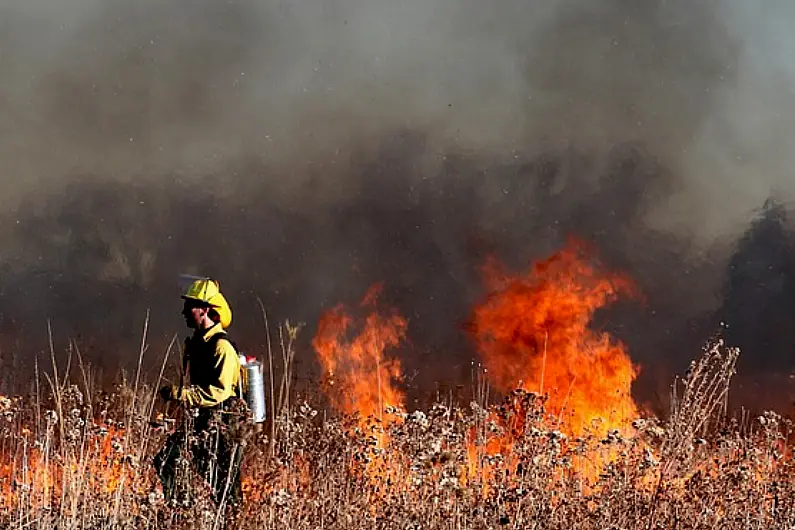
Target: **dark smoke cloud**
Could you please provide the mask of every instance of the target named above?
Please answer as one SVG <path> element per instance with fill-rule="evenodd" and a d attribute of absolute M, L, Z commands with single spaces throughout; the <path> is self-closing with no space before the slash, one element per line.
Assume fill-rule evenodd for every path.
<path fill-rule="evenodd" d="M 62 180 L 67 172 L 91 173 L 118 179 L 180 171 L 183 175 L 228 174 L 244 160 L 262 161 L 280 177 L 254 179 L 298 201 L 303 196 L 307 170 L 322 164 L 326 177 L 319 183 L 336 198 L 352 191 L 346 186 L 352 153 L 377 146 L 377 139 L 397 128 L 421 131 L 428 136 L 427 152 L 419 159 L 418 176 L 448 151 L 487 152 L 505 157 L 567 145 L 603 153 L 620 141 L 643 141 L 654 145 L 656 155 L 678 163 L 718 99 L 712 94 L 736 78 L 737 41 L 724 26 L 722 12 L 703 2 L 696 7 L 674 2 L 604 2 L 597 8 L 585 2 L 563 1 L 539 5 L 515 1 L 498 8 L 457 0 L 411 1 L 389 6 L 356 0 L 294 4 L 254 1 L 182 3 L 69 0 L 54 8 L 46 1 L 4 7 L 3 100 L 8 111 L 1 128 L 16 140 L 3 149 L 17 175 L 37 186 Z"/>
<path fill-rule="evenodd" d="M 669 378 L 657 377 L 693 355 L 720 318 L 740 315 L 725 307 L 730 260 L 758 209 L 771 195 L 789 201 L 793 188 L 785 139 L 794 127 L 786 103 L 793 75 L 786 53 L 794 47 L 788 28 L 774 25 L 795 12 L 788 4 L 775 2 L 753 11 L 740 2 L 509 2 L 498 5 L 462 0 L 289 2 L 131 2 L 88 0 L 0 4 L 0 150 L 4 182 L 0 298 L 6 351 L 33 352 L 45 347 L 47 317 L 61 337 L 77 337 L 96 365 L 110 372 L 134 358 L 146 308 L 152 308 L 152 342 L 160 347 L 179 326 L 176 278 L 180 272 L 217 275 L 236 307 L 234 330 L 246 347 L 260 350 L 263 339 L 255 298 L 261 295 L 275 320 L 288 317 L 309 323 L 308 336 L 320 311 L 340 301 L 355 301 L 373 281 L 386 281 L 386 299 L 410 318 L 411 352 L 404 355 L 413 385 L 429 388 L 439 376 L 465 382 L 474 352 L 459 328 L 482 293 L 478 267 L 491 252 L 518 269 L 556 249 L 571 232 L 596 244 L 608 265 L 632 275 L 646 295 L 646 304 L 614 307 L 599 321 L 629 343 L 634 357 L 644 365 L 646 396 L 665 393 Z M 752 253 L 760 261 L 777 259 L 765 244 Z M 311 352 L 300 355 L 309 369 Z"/>

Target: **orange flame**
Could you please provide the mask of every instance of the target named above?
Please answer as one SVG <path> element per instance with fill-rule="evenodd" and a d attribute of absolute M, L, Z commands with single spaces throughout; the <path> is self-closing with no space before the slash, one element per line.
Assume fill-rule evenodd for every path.
<path fill-rule="evenodd" d="M 115 494 L 123 480 L 132 481 L 133 471 L 121 450 L 126 431 L 111 426 L 94 424 L 83 441 L 80 452 L 69 451 L 65 453 L 45 449 L 33 442 L 31 432 L 26 428 L 22 429 L 23 438 L 13 454 L 0 454 L 0 510 L 11 510 L 22 505 L 37 508 L 51 508 L 57 506 L 67 496 L 80 496 L 84 490 L 98 496 Z M 149 485 L 143 477 L 138 477 L 138 484 L 131 485 L 138 492 L 146 490 Z M 132 487 L 128 481 L 125 487 Z"/>
<path fill-rule="evenodd" d="M 382 288 L 378 284 L 369 290 L 360 304 L 360 308 L 371 311 L 364 320 L 362 328 L 355 337 L 348 338 L 354 320 L 340 304 L 321 317 L 313 344 L 319 358 L 329 390 L 328 394 L 333 406 L 345 414 L 359 413 L 361 420 L 373 416 L 381 417 L 386 407 L 402 407 L 405 395 L 397 386 L 401 378 L 401 366 L 399 360 L 384 357 L 384 350 L 398 346 L 405 337 L 407 321 L 396 313 L 384 317 L 376 311 L 376 302 Z"/>
<path fill-rule="evenodd" d="M 363 434 L 374 440 L 374 452 L 365 458 L 365 473 L 377 491 L 403 481 L 404 475 L 399 455 L 387 449 L 389 438 L 384 428 L 399 419 L 393 414 L 384 415 L 388 408 L 403 409 L 404 394 L 397 386 L 401 378 L 401 365 L 397 359 L 384 357 L 385 349 L 398 346 L 405 337 L 407 321 L 395 312 L 385 317 L 377 312 L 376 302 L 382 286 L 376 285 L 369 290 L 360 304 L 360 308 L 368 312 L 358 333 L 352 331 L 354 319 L 340 305 L 329 311 L 321 318 L 313 344 L 324 372 L 327 395 L 336 409 L 346 414 L 358 414 L 358 432 L 354 431 L 351 435 Z"/>
<path fill-rule="evenodd" d="M 502 273 L 494 260 L 486 266 L 486 278 L 491 291 L 486 301 L 476 307 L 471 327 L 492 382 L 503 392 L 517 387 L 532 392 L 549 393 L 548 411 L 559 416 L 567 435 L 580 435 L 595 426 L 595 434 L 602 435 L 614 428 L 625 428 L 637 415 L 637 408 L 630 394 L 631 385 L 638 373 L 622 345 L 607 334 L 594 331 L 589 328 L 594 312 L 623 293 L 634 293 L 631 283 L 623 278 L 601 273 L 589 259 L 584 246 L 572 240 L 566 249 L 536 264 L 526 276 L 512 278 Z"/>

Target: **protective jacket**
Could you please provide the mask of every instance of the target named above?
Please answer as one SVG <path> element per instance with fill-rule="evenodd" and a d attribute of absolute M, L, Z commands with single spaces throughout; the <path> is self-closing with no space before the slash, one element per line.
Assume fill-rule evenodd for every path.
<path fill-rule="evenodd" d="M 216 407 L 237 393 L 241 367 L 238 354 L 226 335 L 222 325 L 219 323 L 204 331 L 196 333 L 185 342 L 185 361 L 188 365 L 189 385 L 176 389 L 174 398 L 189 407 Z"/>

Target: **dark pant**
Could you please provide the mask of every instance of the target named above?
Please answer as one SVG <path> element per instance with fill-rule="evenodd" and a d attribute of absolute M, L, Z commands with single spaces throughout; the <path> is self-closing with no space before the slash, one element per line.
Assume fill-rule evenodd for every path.
<path fill-rule="evenodd" d="M 242 499 L 240 476 L 240 463 L 242 459 L 242 447 L 231 439 L 228 428 L 219 422 L 203 421 L 199 418 L 192 429 L 177 431 L 168 437 L 163 447 L 154 458 L 154 465 L 161 481 L 166 499 L 189 502 L 192 496 L 191 491 L 192 474 L 197 474 L 207 481 L 211 487 L 213 500 L 219 505 L 223 497 L 228 504 L 237 505 Z"/>

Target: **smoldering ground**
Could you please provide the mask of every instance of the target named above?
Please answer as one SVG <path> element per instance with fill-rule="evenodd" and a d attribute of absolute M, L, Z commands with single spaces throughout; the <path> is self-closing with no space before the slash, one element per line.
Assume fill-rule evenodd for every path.
<path fill-rule="evenodd" d="M 793 8 L 780 1 L 752 11 L 739 2 L 508 2 L 498 5 L 452 0 L 392 3 L 351 0 L 328 2 L 107 2 L 72 0 L 56 4 L 35 0 L 0 5 L 0 156 L 4 163 L 3 286 L 0 300 L 8 346 L 21 366 L 45 344 L 48 317 L 60 337 L 76 337 L 91 361 L 109 371 L 134 359 L 146 308 L 152 308 L 151 343 L 162 346 L 179 326 L 176 278 L 181 271 L 216 275 L 236 306 L 234 331 L 245 347 L 260 350 L 263 340 L 255 295 L 262 296 L 274 321 L 287 317 L 308 322 L 308 336 L 320 311 L 340 301 L 353 302 L 375 281 L 385 282 L 385 303 L 395 304 L 410 320 L 410 343 L 402 353 L 412 385 L 429 387 L 438 377 L 465 382 L 474 353 L 459 327 L 482 292 L 478 268 L 489 252 L 518 268 L 556 249 L 570 233 L 594 242 L 607 265 L 628 272 L 646 294 L 645 305 L 617 307 L 601 320 L 629 344 L 634 359 L 643 365 L 647 396 L 669 383 L 664 371 L 691 357 L 729 307 L 744 307 L 742 289 L 727 290 L 730 266 L 751 258 L 762 263 L 782 258 L 768 245 L 738 246 L 768 197 L 787 203 L 792 190 L 786 142 L 794 117 L 787 107 L 793 72 L 785 59 L 794 42 L 783 25 Z M 773 372 L 789 371 L 788 342 L 743 354 Z M 792 313 L 791 305 L 779 296 L 780 315 Z M 748 259 L 736 250 L 754 248 Z M 299 355 L 311 365 L 308 348 Z"/>

